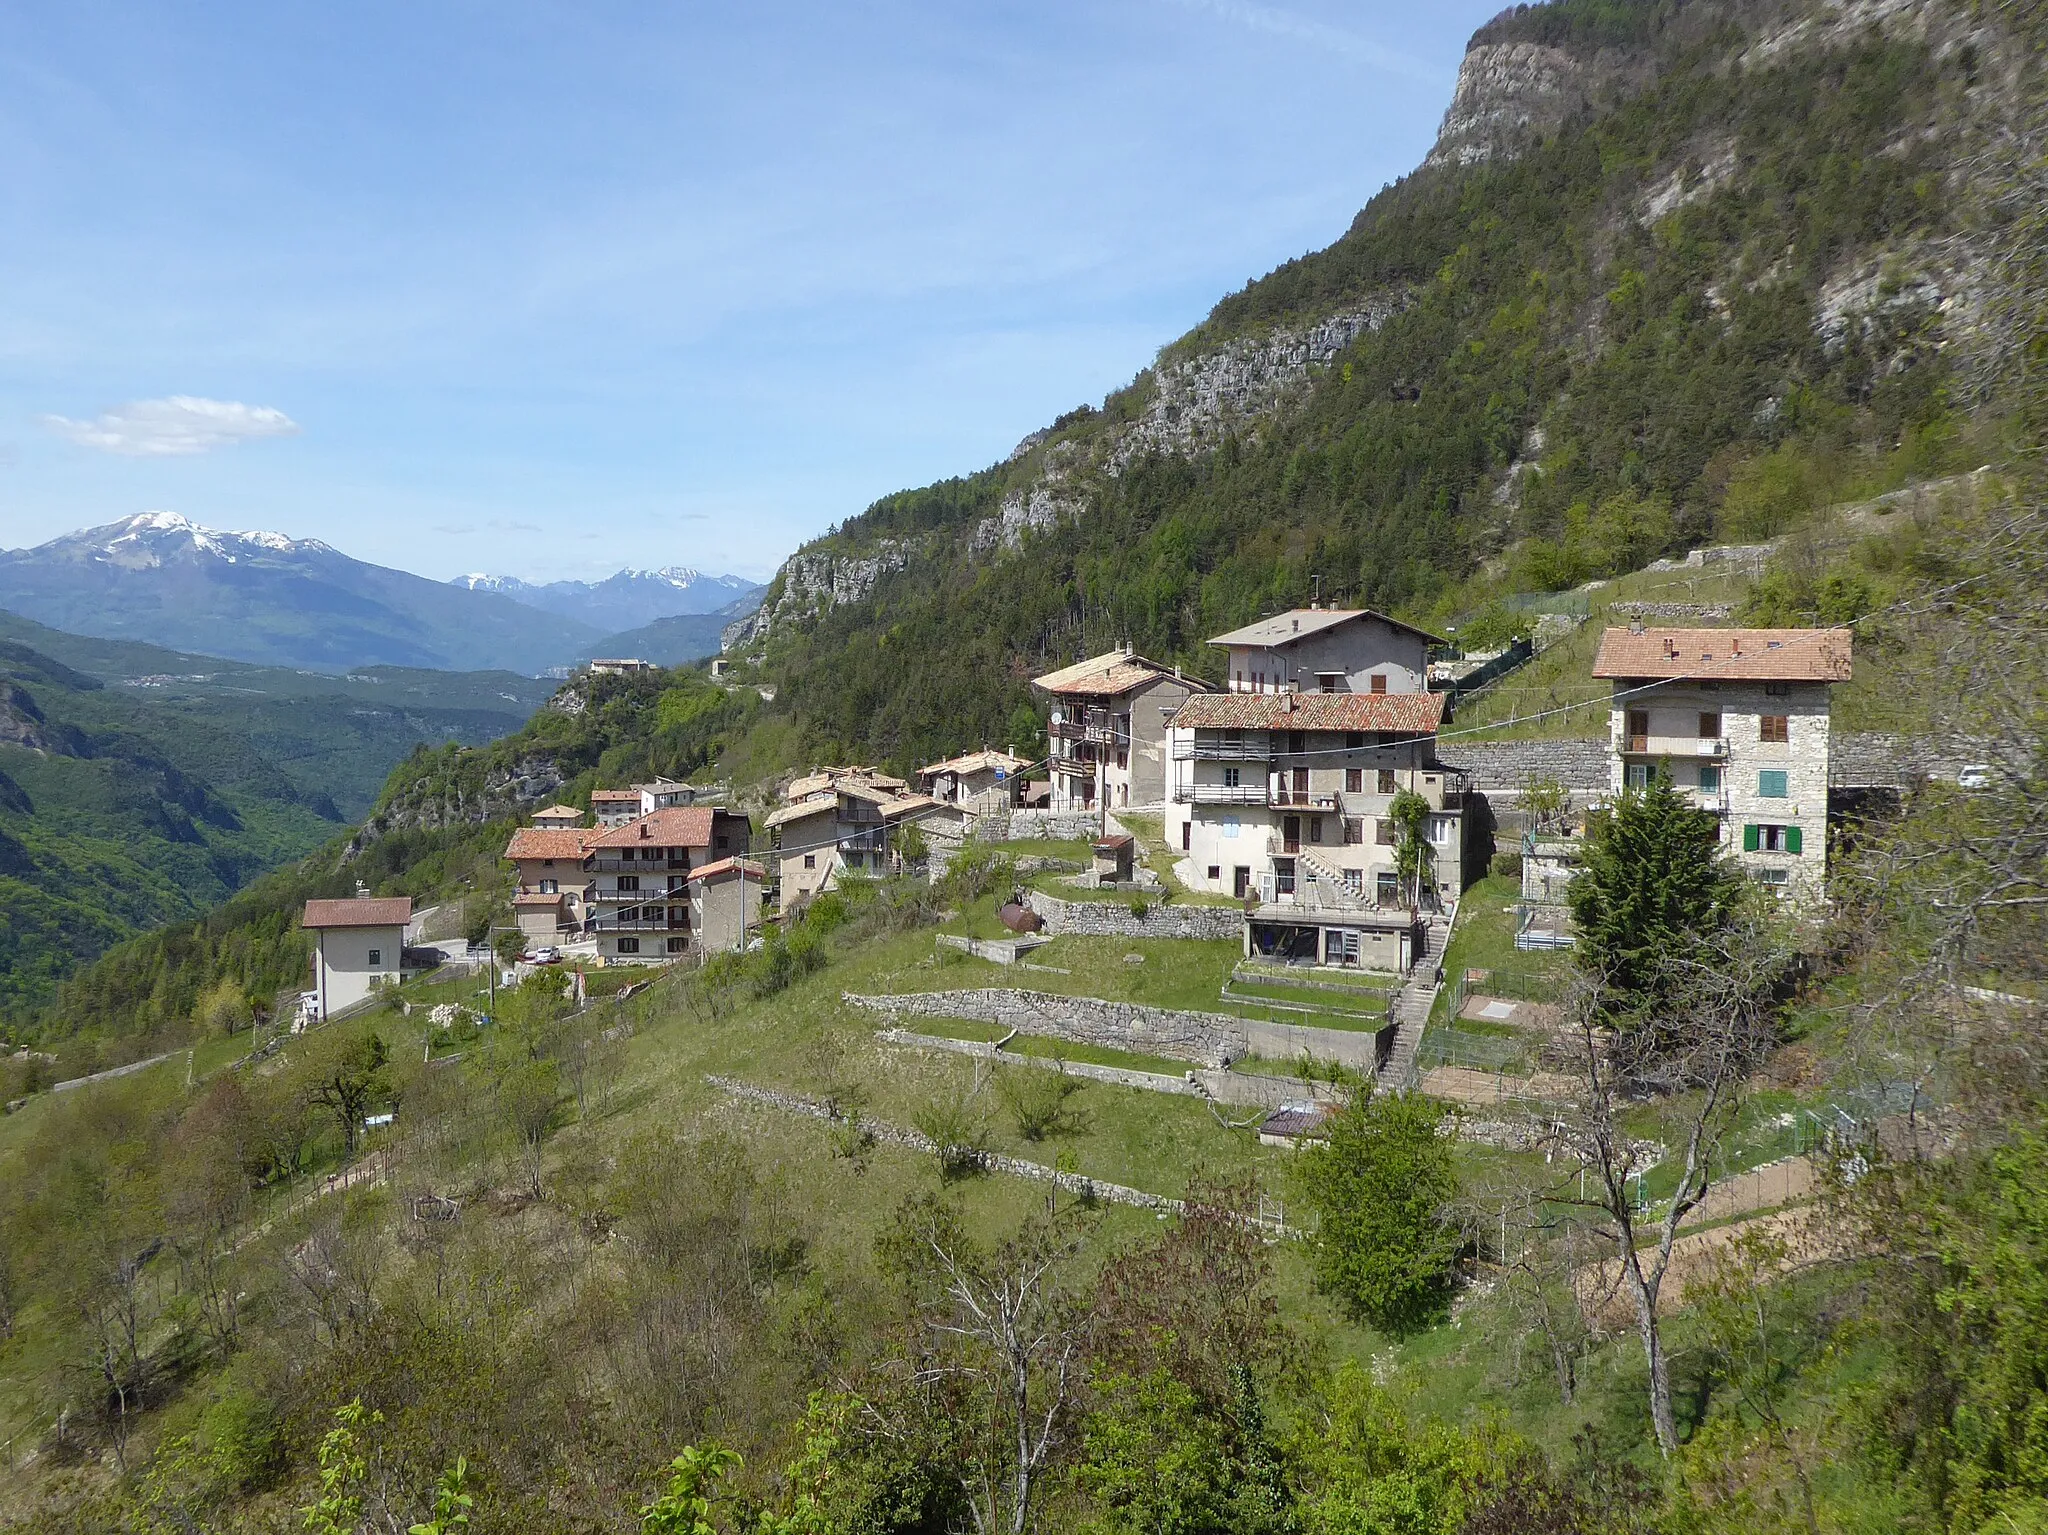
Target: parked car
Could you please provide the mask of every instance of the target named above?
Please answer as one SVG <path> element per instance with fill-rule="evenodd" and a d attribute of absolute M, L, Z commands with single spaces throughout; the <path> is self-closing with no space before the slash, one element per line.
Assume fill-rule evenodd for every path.
<path fill-rule="evenodd" d="M 558 947 L 552 946 L 541 946 L 526 956 L 527 962 L 538 965 L 547 965 L 560 963 L 563 957 Z"/>
<path fill-rule="evenodd" d="M 1966 790 L 1984 790 L 1991 787 L 1991 767 L 1987 764 L 1970 764 L 1962 767 L 1957 774 L 1957 785 Z"/>

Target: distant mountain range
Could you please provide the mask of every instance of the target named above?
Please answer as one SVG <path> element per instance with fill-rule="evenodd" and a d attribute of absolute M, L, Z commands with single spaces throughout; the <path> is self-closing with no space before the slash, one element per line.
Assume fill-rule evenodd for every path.
<path fill-rule="evenodd" d="M 492 592 L 610 633 L 636 629 L 667 617 L 716 613 L 761 591 L 763 587 L 736 576 L 707 574 L 688 567 L 670 566 L 655 570 L 624 569 L 598 582 L 571 580 L 532 584 L 516 577 L 468 574 L 451 583 L 467 590 Z"/>
<path fill-rule="evenodd" d="M 71 634 L 140 641 L 252 663 L 333 672 L 390 666 L 456 671 L 508 670 L 532 676 L 594 654 L 616 653 L 606 637 L 674 615 L 701 615 L 754 599 L 760 589 L 743 580 L 686 570 L 624 571 L 602 582 L 525 583 L 514 578 L 474 576 L 446 583 L 356 560 L 315 539 L 296 540 L 275 532 L 228 532 L 207 528 L 173 512 L 148 512 L 20 550 L 0 551 L 0 607 Z M 716 628 L 700 639 L 693 630 L 683 661 L 717 652 Z"/>

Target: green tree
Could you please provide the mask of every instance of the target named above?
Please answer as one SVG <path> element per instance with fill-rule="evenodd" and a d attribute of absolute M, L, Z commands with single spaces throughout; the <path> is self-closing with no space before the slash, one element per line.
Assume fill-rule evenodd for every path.
<path fill-rule="evenodd" d="M 389 1053 L 381 1036 L 374 1032 L 345 1038 L 331 1036 L 316 1043 L 304 1093 L 307 1102 L 330 1110 L 343 1132 L 345 1157 L 352 1159 L 358 1144 L 366 1111 L 386 1096 L 389 1087 L 384 1072 Z"/>
<path fill-rule="evenodd" d="M 1415 903 L 1421 904 L 1433 863 L 1433 851 L 1426 835 L 1431 808 L 1427 799 L 1412 789 L 1401 789 L 1389 803 L 1387 816 L 1397 827 L 1396 868 L 1404 889 Z"/>
<path fill-rule="evenodd" d="M 1303 1151 L 1294 1171 L 1301 1191 L 1319 1218 L 1312 1250 L 1318 1286 L 1339 1300 L 1353 1316 L 1395 1336 L 1419 1330 L 1440 1315 L 1448 1301 L 1451 1279 L 1466 1242 L 1451 1211 L 1460 1189 L 1450 1143 L 1440 1133 L 1446 1109 L 1419 1094 L 1372 1094 L 1363 1089 L 1330 1123 L 1327 1142 Z"/>
<path fill-rule="evenodd" d="M 1726 922 L 1740 894 L 1740 876 L 1720 853 L 1717 818 L 1683 799 L 1661 768 L 1646 787 L 1626 790 L 1610 813 L 1592 823 L 1581 870 L 1569 888 L 1569 904 L 1579 933 L 1574 953 L 1578 964 L 1601 983 L 1605 1004 L 1618 1014 L 1640 1015 L 1662 1001 L 1677 972 L 1668 960 Z"/>
<path fill-rule="evenodd" d="M 688 1446 L 669 1463 L 670 1478 L 664 1491 L 640 1510 L 641 1528 L 645 1535 L 720 1535 L 710 1518 L 719 1482 L 743 1463 L 739 1453 L 713 1443 L 702 1447 Z"/>

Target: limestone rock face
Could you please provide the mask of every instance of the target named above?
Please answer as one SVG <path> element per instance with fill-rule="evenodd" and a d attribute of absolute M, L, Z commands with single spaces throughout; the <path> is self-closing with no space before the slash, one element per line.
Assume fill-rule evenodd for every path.
<path fill-rule="evenodd" d="M 1403 294 L 1382 294 L 1358 307 L 1297 328 L 1279 328 L 1259 336 L 1239 338 L 1216 349 L 1163 364 L 1154 372 L 1155 394 L 1141 417 L 1124 432 L 1106 467 L 1113 474 L 1135 458 L 1153 451 L 1189 458 L 1212 448 L 1231 428 L 1278 407 L 1288 393 L 1308 379 L 1311 368 L 1331 362 L 1362 334 L 1379 331 L 1404 305 Z"/>
<path fill-rule="evenodd" d="M 884 575 L 905 569 L 910 554 L 906 542 L 894 539 L 882 539 L 856 553 L 824 548 L 797 552 L 784 563 L 770 598 L 755 613 L 723 629 L 720 648 L 730 651 L 766 637 L 774 628 L 818 614 L 828 607 L 865 598 Z"/>
<path fill-rule="evenodd" d="M 1482 44 L 1469 50 L 1461 63 L 1457 85 L 1425 167 L 1467 166 L 1512 156 L 1522 139 L 1554 129 L 1587 99 L 1587 84 L 1581 62 L 1560 49 L 1533 42 Z"/>

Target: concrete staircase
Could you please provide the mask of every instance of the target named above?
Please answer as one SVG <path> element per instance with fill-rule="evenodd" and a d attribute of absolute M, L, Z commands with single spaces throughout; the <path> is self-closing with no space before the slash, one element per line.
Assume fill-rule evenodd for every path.
<path fill-rule="evenodd" d="M 1380 1088 L 1403 1093 L 1416 1083 L 1416 1056 L 1442 983 L 1441 964 L 1455 918 L 1455 905 L 1451 913 L 1434 913 L 1427 919 L 1423 952 L 1395 993 L 1390 1010 L 1396 1027 L 1394 1043 L 1376 1078 Z"/>

